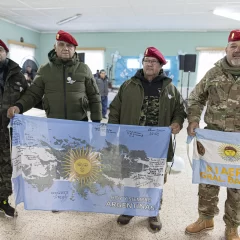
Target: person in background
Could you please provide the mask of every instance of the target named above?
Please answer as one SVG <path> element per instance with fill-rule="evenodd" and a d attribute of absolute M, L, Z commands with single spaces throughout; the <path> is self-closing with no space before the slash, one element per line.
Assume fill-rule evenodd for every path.
<path fill-rule="evenodd" d="M 20 97 L 24 93 L 28 86 L 27 82 L 24 76 L 21 72 L 21 69 L 18 64 L 7 57 L 9 50 L 5 43 L 0 39 L 0 212 L 2 212 L 8 217 L 14 217 L 15 209 L 9 205 L 8 198 L 12 193 L 12 182 L 11 184 L 12 169 L 10 151 L 9 131 L 8 128 L 9 120 L 7 117 L 7 112 L 8 108 L 14 104 Z"/>
<path fill-rule="evenodd" d="M 26 68 L 26 70 L 24 74 L 28 75 L 27 76 L 27 80 L 30 82 L 30 86 L 33 80 L 36 75 L 36 71 L 35 73 L 30 65 L 29 64 Z"/>
<path fill-rule="evenodd" d="M 240 132 L 240 29 L 237 29 L 230 32 L 226 49 L 226 56 L 216 62 L 214 67 L 210 69 L 199 83 L 195 87 L 193 91 L 191 92 L 188 103 L 188 135 L 195 136 L 194 128 L 199 128 L 199 123 L 203 109 L 207 103 L 207 107 L 204 119 L 207 125 L 206 128 L 212 130 L 230 132 Z M 198 234 L 204 231 L 210 230 L 214 228 L 214 223 L 213 218 L 220 212 L 217 206 L 219 199 L 218 198 L 220 187 L 218 186 L 207 184 L 199 184 L 198 201 L 198 208 L 199 216 L 197 221 L 187 226 L 185 232 L 188 234 Z M 227 188 L 227 199 L 225 203 L 225 213 L 223 219 L 226 225 L 225 234 L 226 240 L 240 240 L 238 232 L 238 227 L 240 224 L 240 189 Z"/>
<path fill-rule="evenodd" d="M 121 86 L 116 96 L 110 105 L 110 110 L 108 123 L 115 124 L 135 125 L 146 126 L 170 126 L 172 130 L 172 134 L 177 134 L 181 130 L 186 114 L 185 112 L 182 98 L 176 87 L 172 84 L 172 80 L 165 75 L 162 68 L 167 62 L 161 52 L 154 47 L 149 47 L 144 51 L 143 65 L 143 69 L 138 70 L 136 74 L 131 79 L 124 82 Z M 149 217 L 149 224 L 150 228 L 156 231 L 160 231 L 162 227 L 159 215 L 155 216 Z M 124 225 L 129 223 L 134 216 L 122 215 L 118 217 L 117 222 Z M 167 161 L 172 161 L 174 152 L 173 154 L 172 140 L 170 143 L 168 154 Z M 165 172 L 165 183 L 167 174 Z"/>
<path fill-rule="evenodd" d="M 111 84 L 108 78 L 104 69 L 102 69 L 99 74 L 100 76 L 96 80 L 99 90 L 101 96 L 102 110 L 102 117 L 106 119 L 107 118 L 106 113 L 107 115 L 108 99 L 108 89 Z"/>
<path fill-rule="evenodd" d="M 100 73 L 98 69 L 94 75 L 94 78 L 97 79 L 100 77 Z"/>

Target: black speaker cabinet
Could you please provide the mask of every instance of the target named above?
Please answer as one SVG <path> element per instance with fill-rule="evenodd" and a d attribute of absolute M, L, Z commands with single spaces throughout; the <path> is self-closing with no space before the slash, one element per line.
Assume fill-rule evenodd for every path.
<path fill-rule="evenodd" d="M 80 61 L 81 62 L 85 63 L 85 53 L 78 53 L 78 57 Z"/>
<path fill-rule="evenodd" d="M 184 72 L 195 72 L 196 64 L 196 54 L 186 54 L 184 58 Z"/>
<path fill-rule="evenodd" d="M 179 59 L 179 70 L 184 70 L 184 62 L 185 56 L 183 55 L 178 55 Z"/>

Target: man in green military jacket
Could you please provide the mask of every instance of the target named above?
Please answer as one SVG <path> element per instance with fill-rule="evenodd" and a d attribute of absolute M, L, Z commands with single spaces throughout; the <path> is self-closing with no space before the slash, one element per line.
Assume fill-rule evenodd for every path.
<path fill-rule="evenodd" d="M 145 50 L 143 61 L 143 69 L 139 70 L 131 79 L 123 83 L 118 93 L 110 105 L 109 119 L 108 123 L 147 126 L 171 126 L 173 134 L 177 134 L 181 130 L 186 114 L 184 110 L 183 102 L 179 92 L 171 82 L 171 79 L 165 75 L 162 69 L 163 65 L 167 63 L 164 57 L 159 50 L 153 47 L 150 47 Z M 149 218 L 149 225 L 151 229 L 160 231 L 162 226 L 159 216 Z M 127 225 L 133 216 L 122 215 L 118 217 L 118 223 Z M 172 161 L 173 155 L 172 141 L 170 141 L 168 156 L 168 161 Z"/>
<path fill-rule="evenodd" d="M 79 61 L 77 54 L 75 51 L 78 44 L 74 37 L 68 33 L 61 30 L 56 34 L 56 42 L 53 49 L 48 53 L 49 62 L 41 67 L 38 71 L 33 83 L 20 99 L 16 102 L 14 106 L 8 109 L 8 117 L 12 118 L 15 113 L 22 113 L 27 111 L 41 101 L 44 95 L 43 106 L 48 118 L 53 118 L 74 120 L 87 121 L 88 119 L 87 114 L 87 110 L 90 109 L 90 120 L 99 122 L 102 118 L 101 105 L 101 100 L 96 82 L 92 75 L 91 71 L 87 65 Z"/>

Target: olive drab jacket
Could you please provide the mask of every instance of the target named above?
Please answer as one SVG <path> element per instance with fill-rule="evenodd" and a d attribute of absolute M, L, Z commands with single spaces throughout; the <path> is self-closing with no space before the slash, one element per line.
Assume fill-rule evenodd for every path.
<path fill-rule="evenodd" d="M 117 124 L 136 125 L 140 125 L 140 121 L 142 109 L 144 98 L 144 89 L 139 75 L 138 73 L 129 80 L 125 81 L 121 86 L 118 93 L 110 105 L 110 110 L 108 123 Z M 158 121 L 157 126 L 169 126 L 173 123 L 178 123 L 182 127 L 186 115 L 182 99 L 179 92 L 176 88 L 171 82 L 170 78 L 161 76 L 163 81 L 161 92 L 159 95 L 159 110 Z M 172 141 L 170 141 L 168 156 L 168 161 L 172 161 L 173 155 Z"/>
<path fill-rule="evenodd" d="M 72 59 L 67 61 L 62 61 L 56 54 L 54 49 L 48 53 L 49 62 L 41 67 L 38 71 L 33 83 L 21 98 L 15 105 L 19 107 L 22 113 L 30 109 L 38 103 L 44 95 L 43 101 L 44 109 L 48 118 L 54 118 L 74 120 L 86 120 L 87 116 L 87 111 L 89 108 L 91 120 L 99 121 L 102 117 L 101 108 L 101 100 L 96 82 L 92 75 L 91 71 L 87 65 L 79 61 L 76 52 Z"/>

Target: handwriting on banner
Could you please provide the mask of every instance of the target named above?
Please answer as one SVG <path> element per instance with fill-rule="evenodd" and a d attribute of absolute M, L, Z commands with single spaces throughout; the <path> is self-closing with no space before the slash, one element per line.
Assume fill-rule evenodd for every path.
<path fill-rule="evenodd" d="M 155 136 L 153 135 L 158 136 L 159 136 L 161 131 L 162 132 L 165 130 L 161 130 L 155 127 L 156 128 L 149 128 L 148 131 L 150 136 Z"/>
<path fill-rule="evenodd" d="M 103 123 L 100 123 L 98 126 L 94 127 L 95 131 L 100 132 L 100 136 L 106 136 L 106 134 L 115 134 L 117 133 L 110 128 L 107 128 L 107 124 Z"/>
<path fill-rule="evenodd" d="M 68 196 L 68 191 L 54 191 L 56 192 L 51 192 L 51 194 L 54 200 L 55 199 L 59 199 L 63 201 L 63 200 L 67 200 Z"/>
<path fill-rule="evenodd" d="M 207 165 L 206 167 L 206 171 L 204 172 L 200 172 L 200 177 L 212 181 L 223 182 L 227 182 L 230 184 L 240 184 L 240 178 L 239 180 L 240 174 L 240 168 L 232 168 L 220 167 L 218 166 L 213 168 Z"/>
<path fill-rule="evenodd" d="M 20 134 L 16 132 L 14 132 L 12 136 L 12 144 L 15 145 L 20 145 Z"/>
<path fill-rule="evenodd" d="M 127 133 L 129 137 L 143 137 L 143 134 L 140 132 L 127 130 Z"/>
<path fill-rule="evenodd" d="M 152 187 L 159 187 L 163 185 L 163 182 L 166 164 L 166 159 L 164 158 L 148 158 L 148 161 L 144 163 L 145 165 L 141 172 L 135 173 L 132 176 L 132 180 L 133 178 L 136 187 L 145 187 L 147 186 L 151 188 Z"/>

